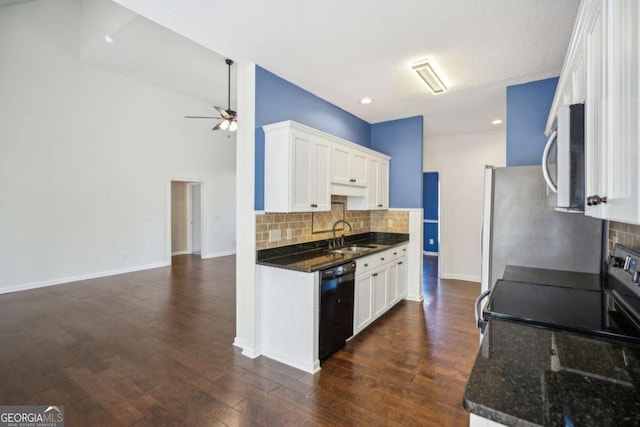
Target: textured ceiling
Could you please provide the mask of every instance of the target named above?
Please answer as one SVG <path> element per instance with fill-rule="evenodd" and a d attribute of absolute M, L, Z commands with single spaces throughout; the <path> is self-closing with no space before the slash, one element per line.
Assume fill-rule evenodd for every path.
<path fill-rule="evenodd" d="M 371 123 L 424 114 L 426 135 L 456 134 L 495 129 L 489 122 L 496 118 L 505 119 L 505 86 L 559 75 L 579 4 L 578 0 L 326 0 L 215 1 L 178 0 L 115 0 L 120 4 L 224 56 L 255 63 Z M 447 94 L 432 95 L 409 67 L 410 63 L 424 57 L 432 58 L 446 76 L 451 89 Z M 363 95 L 375 99 L 371 105 L 358 104 Z"/>

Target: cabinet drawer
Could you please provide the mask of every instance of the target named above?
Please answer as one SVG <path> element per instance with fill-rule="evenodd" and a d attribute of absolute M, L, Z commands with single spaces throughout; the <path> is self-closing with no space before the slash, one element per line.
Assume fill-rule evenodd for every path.
<path fill-rule="evenodd" d="M 390 261 L 398 259 L 407 254 L 407 249 L 408 245 L 405 245 L 397 247 L 388 250 L 389 255 L 389 259 Z"/>
<path fill-rule="evenodd" d="M 366 257 L 360 258 L 356 260 L 356 275 L 360 275 L 366 273 L 368 273 L 382 264 L 380 260 L 380 254 L 371 255 Z"/>

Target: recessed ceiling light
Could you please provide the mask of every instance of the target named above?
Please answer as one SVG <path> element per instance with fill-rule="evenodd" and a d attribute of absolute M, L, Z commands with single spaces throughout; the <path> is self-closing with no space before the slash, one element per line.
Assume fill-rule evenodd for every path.
<path fill-rule="evenodd" d="M 360 100 L 360 102 L 363 104 L 369 104 L 373 102 L 373 100 L 372 99 L 368 97 L 365 97 Z"/>
<path fill-rule="evenodd" d="M 491 124 L 495 125 L 502 124 L 503 122 L 503 121 L 499 119 L 496 119 L 492 121 Z"/>
<path fill-rule="evenodd" d="M 447 91 L 447 88 L 442 78 L 438 74 L 434 68 L 432 63 L 428 60 L 423 60 L 413 65 L 412 64 L 412 68 L 428 86 L 432 93 L 437 94 L 443 93 Z"/>
<path fill-rule="evenodd" d="M 107 34 L 104 38 L 107 43 L 113 43 L 113 40 L 111 36 Z"/>

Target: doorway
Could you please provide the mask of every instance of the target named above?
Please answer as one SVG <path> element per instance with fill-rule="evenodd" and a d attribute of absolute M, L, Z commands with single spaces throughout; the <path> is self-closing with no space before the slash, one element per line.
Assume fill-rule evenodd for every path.
<path fill-rule="evenodd" d="M 179 180 L 173 179 L 170 181 L 169 226 L 168 258 L 178 255 L 191 254 L 202 256 L 203 252 L 203 244 L 204 226 L 203 222 L 205 206 L 203 201 L 204 193 L 203 189 L 204 183 L 198 180 Z"/>
<path fill-rule="evenodd" d="M 439 218 L 439 172 L 425 172 L 423 175 L 423 273 L 423 287 L 437 280 L 439 269 L 439 233 L 440 229 Z"/>

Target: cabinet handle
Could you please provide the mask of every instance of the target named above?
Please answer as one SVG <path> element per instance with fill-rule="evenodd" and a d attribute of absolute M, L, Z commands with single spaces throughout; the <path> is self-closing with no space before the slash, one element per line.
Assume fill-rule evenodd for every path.
<path fill-rule="evenodd" d="M 350 182 L 355 183 L 356 181 L 356 179 L 350 179 Z"/>
<path fill-rule="evenodd" d="M 383 204 L 378 204 L 378 207 L 383 207 Z"/>
<path fill-rule="evenodd" d="M 368 267 L 368 264 L 364 264 L 364 267 Z"/>
<path fill-rule="evenodd" d="M 404 263 L 402 262 L 398 262 L 398 265 L 402 265 Z"/>
<path fill-rule="evenodd" d="M 403 251 L 406 252 L 406 248 L 403 248 Z"/>
<path fill-rule="evenodd" d="M 386 258 L 382 257 L 381 260 L 384 261 L 385 259 Z"/>
<path fill-rule="evenodd" d="M 393 255 L 397 255 L 397 252 L 394 252 Z"/>
<path fill-rule="evenodd" d="M 310 207 L 315 208 L 319 207 L 318 206 L 317 204 L 311 204 Z"/>
<path fill-rule="evenodd" d="M 593 195 L 595 196 L 588 196 L 587 199 L 587 205 L 590 206 L 594 206 L 598 205 L 602 203 L 607 203 L 607 197 L 601 197 L 597 195 Z"/>
<path fill-rule="evenodd" d="M 378 275 L 378 273 L 374 273 L 373 275 L 372 273 L 372 277 L 377 277 Z"/>

